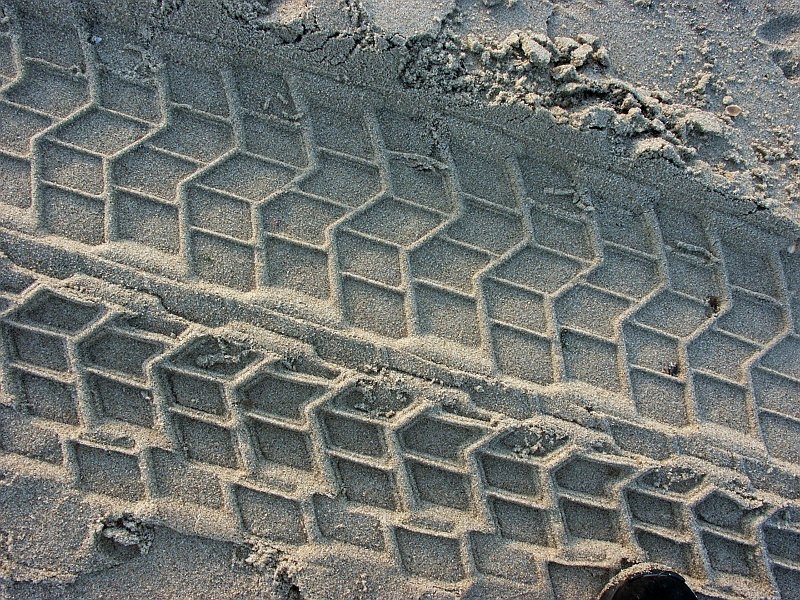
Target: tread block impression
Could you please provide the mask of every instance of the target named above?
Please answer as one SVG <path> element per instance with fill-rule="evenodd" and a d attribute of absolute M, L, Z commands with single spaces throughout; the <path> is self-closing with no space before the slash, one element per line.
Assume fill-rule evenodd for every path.
<path fill-rule="evenodd" d="M 329 255 L 325 251 L 277 239 L 270 239 L 265 243 L 264 256 L 263 280 L 265 285 L 298 291 L 321 300 L 327 300 L 330 294 L 330 285 L 328 269 Z"/>
<path fill-rule="evenodd" d="M 540 576 L 532 567 L 535 554 L 528 552 L 523 548 L 511 541 L 499 537 L 475 533 L 471 539 L 471 546 L 477 569 L 483 574 L 529 585 L 535 584 Z"/>
<path fill-rule="evenodd" d="M 542 509 L 504 500 L 499 498 L 492 498 L 489 503 L 497 523 L 499 531 L 504 538 L 539 546 L 549 546 L 553 545 L 548 512 Z"/>
<path fill-rule="evenodd" d="M 256 535 L 270 539 L 278 540 L 293 544 L 303 544 L 307 539 L 302 510 L 297 501 L 275 494 L 237 485 L 234 489 L 245 529 Z"/>
<path fill-rule="evenodd" d="M 235 469 L 239 463 L 239 459 L 233 432 L 227 428 L 208 422 L 173 413 L 172 421 L 187 457 L 193 460 Z"/>
<path fill-rule="evenodd" d="M 195 163 L 158 150 L 147 145 L 136 148 L 113 162 L 111 173 L 114 181 L 117 186 L 153 196 L 166 201 L 173 201 L 177 199 L 177 185 L 198 167 Z M 131 202 L 130 195 L 118 203 Z"/>
<path fill-rule="evenodd" d="M 325 392 L 325 388 L 319 384 L 306 382 L 271 374 L 263 374 L 244 384 L 240 390 L 243 399 L 242 404 L 246 410 L 286 420 L 298 422 L 303 421 L 305 417 L 304 412 L 305 406 L 320 396 Z"/>
<path fill-rule="evenodd" d="M 49 65 L 35 62 L 26 62 L 21 77 L 4 94 L 8 99 L 15 103 L 27 106 L 55 117 L 66 117 L 88 101 L 88 83 L 84 77 L 68 74 Z"/>
<path fill-rule="evenodd" d="M 228 409 L 224 389 L 221 383 L 213 379 L 173 370 L 163 369 L 162 376 L 164 383 L 165 395 L 177 404 L 195 410 L 223 417 L 227 415 Z"/>
<path fill-rule="evenodd" d="M 315 169 L 299 183 L 300 189 L 314 195 L 327 198 L 333 201 L 352 206 L 359 206 L 380 192 L 382 188 L 378 170 L 370 164 L 348 159 L 334 154 L 321 152 L 318 158 L 318 163 Z"/>
<path fill-rule="evenodd" d="M 263 460 L 311 472 L 314 468 L 314 463 L 311 453 L 311 439 L 309 434 L 303 431 L 250 418 L 248 424 L 256 445 L 261 455 Z"/>
<path fill-rule="evenodd" d="M 103 168 L 103 160 L 98 156 L 72 148 L 43 140 L 38 147 L 41 154 L 42 171 L 41 176 L 43 180 L 82 191 L 90 194 L 99 195 L 104 191 L 105 181 L 105 176 Z M 27 178 L 30 182 L 30 174 Z"/>
<path fill-rule="evenodd" d="M 343 307 L 346 318 L 353 326 L 375 332 L 388 337 L 398 338 L 406 336 L 407 330 L 405 314 L 405 299 L 401 293 L 351 277 L 343 277 L 342 283 Z"/>
<path fill-rule="evenodd" d="M 180 249 L 180 245 L 178 229 L 178 208 L 170 204 L 142 196 L 117 192 L 114 199 L 114 217 L 118 239 L 131 241 L 170 254 L 176 254 Z"/>
<path fill-rule="evenodd" d="M 20 327 L 5 323 L 3 327 L 3 332 L 9 357 L 13 360 L 54 371 L 65 372 L 69 370 L 71 362 L 68 354 L 66 341 L 63 337 L 41 332 L 34 329 Z"/>
<path fill-rule="evenodd" d="M 101 415 L 143 427 L 152 428 L 154 423 L 154 411 L 152 393 L 148 388 L 135 386 L 95 374 L 91 374 L 87 379 L 90 393 L 95 403 L 94 409 Z"/>
<path fill-rule="evenodd" d="M 347 231 L 339 230 L 336 241 L 339 269 L 344 273 L 351 273 L 360 277 L 390 286 L 398 287 L 401 283 L 401 258 L 400 251 L 392 245 L 382 243 Z"/>
<path fill-rule="evenodd" d="M 404 447 L 413 452 L 436 459 L 443 459 L 458 464 L 463 464 L 465 448 L 476 442 L 482 437 L 483 433 L 479 428 L 453 424 L 443 420 L 424 415 L 416 418 L 400 432 L 400 440 Z"/>
<path fill-rule="evenodd" d="M 154 449 L 151 454 L 152 466 L 152 473 L 157 493 L 172 498 L 177 498 L 180 502 L 198 505 L 213 509 L 221 509 L 224 505 L 221 486 L 217 477 L 213 474 L 188 463 L 177 454 L 159 449 Z"/>
<path fill-rule="evenodd" d="M 580 381 L 606 389 L 617 390 L 620 386 L 620 379 L 618 361 L 619 350 L 616 344 L 605 340 L 565 329 L 561 331 L 560 339 L 566 378 Z"/>
<path fill-rule="evenodd" d="M 397 510 L 397 494 L 395 477 L 394 473 L 357 462 L 338 458 L 334 462 L 339 480 L 345 496 L 348 500 L 389 510 Z"/>
<path fill-rule="evenodd" d="M 458 581 L 463 575 L 463 569 L 458 541 L 452 538 L 438 536 L 403 528 L 396 528 L 394 533 L 403 566 L 410 574 L 429 579 L 449 581 Z"/>
<path fill-rule="evenodd" d="M 129 146 L 143 137 L 149 129 L 146 125 L 102 108 L 92 108 L 72 121 L 60 126 L 54 134 L 59 140 L 105 156 L 110 156 Z"/>
<path fill-rule="evenodd" d="M 79 419 L 75 386 L 55 380 L 17 370 L 15 378 L 21 392 L 20 402 L 32 414 L 41 418 L 73 425 L 79 425 Z"/>
<path fill-rule="evenodd" d="M 553 366 L 552 347 L 549 339 L 510 327 L 497 325 L 492 328 L 492 335 L 497 363 L 504 373 L 541 384 L 551 383 L 553 379 Z"/>
<path fill-rule="evenodd" d="M 436 336 L 466 346 L 478 346 L 481 340 L 480 335 L 476 302 L 472 299 L 437 288 L 425 285 L 419 285 L 415 287 L 419 324 L 422 333 Z"/>
<path fill-rule="evenodd" d="M 385 547 L 384 537 L 380 520 L 369 515 L 348 511 L 346 503 L 320 495 L 315 495 L 313 501 L 317 525 L 324 537 L 375 551 L 383 551 Z"/>
<path fill-rule="evenodd" d="M 103 243 L 106 239 L 105 219 L 106 203 L 100 198 L 54 188 L 47 187 L 41 190 L 42 212 L 41 217 L 42 225 L 48 232 L 89 245 L 98 245 Z"/>
<path fill-rule="evenodd" d="M 358 420 L 338 414 L 325 412 L 321 414 L 321 420 L 325 433 L 326 441 L 329 447 L 347 451 L 366 456 L 380 457 L 385 455 L 387 451 L 384 431 L 382 427 L 360 419 Z"/>
<path fill-rule="evenodd" d="M 189 186 L 186 193 L 187 197 L 188 217 L 190 225 L 244 241 L 250 240 L 253 234 L 251 219 L 251 204 L 241 199 L 197 186 Z"/>
<path fill-rule="evenodd" d="M 413 485 L 420 500 L 432 504 L 466 511 L 471 508 L 471 498 L 469 478 L 464 474 L 444 469 L 417 461 L 407 461 L 406 465 Z"/>
<path fill-rule="evenodd" d="M 598 505 L 591 504 L 566 498 L 560 498 L 560 508 L 562 512 L 566 529 L 569 534 L 577 538 L 581 538 L 613 542 L 617 541 L 620 535 L 619 522 L 619 515 L 615 510 Z"/>
<path fill-rule="evenodd" d="M 0 406 L 0 447 L 3 451 L 25 456 L 36 460 L 58 465 L 63 463 L 63 453 L 60 439 L 58 435 L 49 430 L 35 425 L 30 422 L 30 417 L 25 417 L 9 407 Z"/>
<path fill-rule="evenodd" d="M 82 343 L 79 348 L 81 358 L 86 364 L 120 372 L 124 374 L 140 380 L 146 377 L 145 369 L 149 361 L 164 351 L 164 345 L 120 332 L 106 329 L 101 331 Z"/>
<path fill-rule="evenodd" d="M 15 317 L 21 321 L 66 334 L 78 334 L 103 314 L 103 309 L 95 305 L 70 299 L 64 296 L 48 291 L 37 292 L 37 293 L 25 302 L 24 306 L 15 313 Z"/>
<path fill-rule="evenodd" d="M 249 291 L 256 288 L 255 252 L 252 247 L 223 237 L 195 231 L 191 236 L 191 254 L 193 267 L 200 279 L 240 291 Z"/>
<path fill-rule="evenodd" d="M 31 184 L 31 165 L 28 160 L 0 154 L 0 202 L 19 208 L 26 208 L 30 206 L 32 201 Z"/>
<path fill-rule="evenodd" d="M 52 120 L 47 117 L 15 105 L 0 101 L 0 118 L 4 124 L 0 131 L 0 147 L 17 154 L 28 155 L 31 149 L 31 141 L 34 136 L 51 125 Z"/>
<path fill-rule="evenodd" d="M 229 156 L 206 171 L 197 181 L 206 186 L 241 197 L 256 201 L 264 198 L 273 192 L 277 191 L 291 181 L 294 176 L 294 170 L 278 163 L 261 159 L 241 152 L 237 152 Z"/>
<path fill-rule="evenodd" d="M 80 484 L 83 488 L 96 493 L 127 499 L 140 499 L 144 493 L 144 487 L 141 477 L 141 473 L 137 457 L 109 449 L 77 443 L 74 446 L 79 472 Z"/>

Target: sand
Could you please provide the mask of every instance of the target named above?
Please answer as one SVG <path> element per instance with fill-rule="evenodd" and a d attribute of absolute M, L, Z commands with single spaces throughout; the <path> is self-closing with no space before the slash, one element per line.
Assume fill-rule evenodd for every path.
<path fill-rule="evenodd" d="M 797 154 L 800 15 L 788 2 L 699 3 L 611 0 L 607 2 L 308 0 L 172 2 L 32 0 L 0 6 L 0 596 L 10 598 L 538 599 L 592 600 L 620 570 L 660 565 L 681 573 L 701 598 L 800 598 L 800 163 Z"/>

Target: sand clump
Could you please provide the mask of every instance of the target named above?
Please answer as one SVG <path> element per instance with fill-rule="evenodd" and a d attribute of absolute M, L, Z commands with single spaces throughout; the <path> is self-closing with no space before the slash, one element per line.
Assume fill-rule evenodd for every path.
<path fill-rule="evenodd" d="M 621 153 L 636 157 L 662 157 L 680 166 L 691 166 L 695 173 L 720 174 L 727 178 L 716 182 L 724 187 L 734 180 L 756 195 L 767 187 L 749 180 L 765 176 L 761 171 L 738 173 L 745 162 L 741 147 L 731 140 L 730 131 L 744 111 L 735 104 L 728 104 L 720 114 L 677 102 L 669 92 L 635 86 L 608 73 L 611 62 L 610 52 L 597 36 L 585 33 L 572 38 L 563 36 L 552 38 L 540 33 L 514 31 L 501 40 L 469 34 L 465 39 L 453 32 L 460 16 L 456 13 L 445 19 L 437 33 L 423 35 L 406 43 L 409 57 L 401 72 L 401 80 L 409 87 L 437 90 L 465 102 L 474 102 L 475 96 L 484 96 L 491 105 L 516 104 L 549 111 L 557 123 L 569 124 L 577 129 L 606 131 Z M 778 206 L 777 202 L 761 195 L 759 205 Z M 705 86 L 699 82 L 693 89 L 699 95 Z M 785 189 L 792 198 L 794 183 Z"/>
<path fill-rule="evenodd" d="M 105 517 L 98 525 L 96 533 L 97 544 L 101 551 L 121 560 L 129 559 L 136 553 L 144 556 L 148 553 L 153 542 L 153 533 L 152 528 L 130 514 L 125 514 L 119 517 Z"/>

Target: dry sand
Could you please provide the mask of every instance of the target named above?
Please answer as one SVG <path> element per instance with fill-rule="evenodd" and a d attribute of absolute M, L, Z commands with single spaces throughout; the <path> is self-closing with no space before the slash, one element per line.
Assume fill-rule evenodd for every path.
<path fill-rule="evenodd" d="M 800 161 L 796 153 L 800 72 L 800 11 L 790 2 L 728 2 L 471 0 L 392 2 L 388 0 L 21 1 L 0 5 L 0 596 L 7 598 L 540 599 L 591 600 L 617 572 L 632 565 L 661 564 L 684 575 L 701 598 L 800 598 Z"/>

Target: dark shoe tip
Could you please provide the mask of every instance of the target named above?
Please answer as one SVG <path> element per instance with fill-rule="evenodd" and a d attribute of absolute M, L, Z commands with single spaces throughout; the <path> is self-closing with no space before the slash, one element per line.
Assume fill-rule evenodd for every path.
<path fill-rule="evenodd" d="M 646 567 L 642 565 L 621 572 L 609 583 L 600 595 L 599 600 L 698 600 L 681 575 L 672 571 L 654 566 Z"/>

